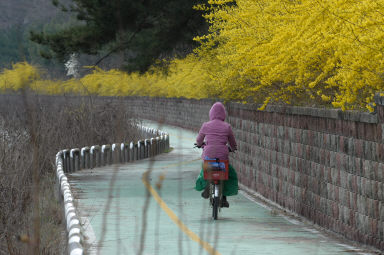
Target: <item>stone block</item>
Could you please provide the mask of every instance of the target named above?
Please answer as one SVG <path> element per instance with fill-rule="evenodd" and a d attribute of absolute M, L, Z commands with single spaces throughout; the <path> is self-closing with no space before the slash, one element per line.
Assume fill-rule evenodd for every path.
<path fill-rule="evenodd" d="M 377 181 L 384 183 L 384 163 L 378 163 L 377 174 Z"/>
<path fill-rule="evenodd" d="M 323 144 L 322 148 L 328 150 L 328 151 L 331 150 L 331 134 L 327 133 L 326 133 L 324 134 L 323 135 Z"/>
<path fill-rule="evenodd" d="M 328 193 L 327 188 L 327 184 L 323 182 L 321 182 L 319 183 L 320 187 L 320 193 L 319 195 L 324 198 L 328 197 L 327 196 L 327 191 Z"/>
<path fill-rule="evenodd" d="M 350 197 L 350 203 L 351 207 L 350 208 L 355 212 L 359 211 L 358 210 L 358 205 L 357 201 L 358 195 L 355 193 L 351 192 L 349 193 Z"/>
<path fill-rule="evenodd" d="M 323 182 L 326 183 L 332 183 L 332 171 L 330 167 L 326 167 L 325 169 L 325 173 Z"/>
<path fill-rule="evenodd" d="M 331 168 L 331 179 L 332 177 L 331 183 L 334 185 L 340 186 L 340 170 L 335 168 Z"/>
<path fill-rule="evenodd" d="M 367 212 L 366 215 L 371 218 L 374 218 L 374 200 L 369 198 L 363 198 L 365 199 L 366 211 Z"/>
<path fill-rule="evenodd" d="M 330 144 L 328 148 L 329 150 L 334 151 L 338 151 L 338 141 L 337 137 L 339 136 L 335 135 L 330 135 Z"/>
<path fill-rule="evenodd" d="M 371 178 L 369 179 L 374 180 L 378 180 L 379 176 L 378 178 L 378 171 L 379 163 L 375 161 L 371 161 L 370 164 L 371 162 Z"/>
<path fill-rule="evenodd" d="M 319 163 L 320 161 L 320 149 L 317 147 L 311 147 L 310 160 L 314 162 Z"/>
<path fill-rule="evenodd" d="M 354 142 L 354 156 L 359 158 L 363 158 L 364 156 L 364 140 L 359 139 L 355 139 Z"/>
<path fill-rule="evenodd" d="M 345 141 L 347 147 L 345 148 L 346 152 L 345 153 L 349 155 L 354 155 L 355 151 L 354 144 L 354 139 L 350 137 L 347 137 Z"/>
<path fill-rule="evenodd" d="M 287 154 L 291 154 L 291 142 L 287 140 L 282 140 L 284 141 L 283 148 L 283 153 Z"/>
<path fill-rule="evenodd" d="M 327 212 L 327 206 L 326 202 L 327 204 L 327 199 L 323 197 L 320 197 L 320 208 L 319 208 L 321 213 L 324 214 L 328 213 Z"/>
<path fill-rule="evenodd" d="M 336 156 L 337 152 L 331 151 L 330 152 L 329 165 L 331 168 L 335 168 L 336 166 L 336 159 L 337 161 Z"/>
<path fill-rule="evenodd" d="M 344 136 L 340 136 L 338 137 L 339 141 L 338 140 L 339 147 L 338 151 L 344 153 L 348 154 L 348 142 L 346 137 Z"/>
<path fill-rule="evenodd" d="M 284 141 L 285 137 L 285 127 L 283 126 L 277 126 L 279 127 L 275 127 L 275 131 L 272 133 L 276 133 L 273 135 L 278 137 L 276 138 L 283 139 Z"/>
<path fill-rule="evenodd" d="M 363 161 L 365 161 L 359 158 L 354 158 L 355 163 L 354 165 L 356 169 L 356 175 L 359 176 L 364 176 Z"/>
<path fill-rule="evenodd" d="M 373 199 L 375 198 L 374 191 L 375 185 L 375 181 L 374 181 L 367 179 L 366 178 L 365 187 L 365 193 L 368 198 Z"/>
<path fill-rule="evenodd" d="M 354 183 L 353 185 L 355 175 L 348 173 L 347 176 L 347 185 L 346 189 L 352 191 L 353 191 L 353 187 Z"/>
<path fill-rule="evenodd" d="M 378 187 L 377 198 L 379 201 L 384 201 L 384 183 L 380 182 L 377 183 Z"/>
<path fill-rule="evenodd" d="M 371 181 L 372 189 L 372 199 L 377 200 L 378 200 L 379 183 L 380 182 L 375 181 Z"/>
<path fill-rule="evenodd" d="M 384 240 L 384 222 L 382 221 L 378 221 L 378 236 L 380 240 Z"/>
<path fill-rule="evenodd" d="M 382 143 L 377 142 L 376 144 L 375 142 L 376 150 L 376 156 L 377 156 L 376 160 L 382 163 L 384 163 L 384 144 Z"/>
<path fill-rule="evenodd" d="M 326 196 L 325 198 L 331 200 L 333 200 L 334 195 L 333 192 L 333 185 L 331 183 L 327 183 L 326 186 L 327 191 Z"/>
<path fill-rule="evenodd" d="M 367 201 L 366 197 L 365 197 L 358 195 L 357 198 L 357 211 L 362 214 L 364 215 L 368 215 L 368 212 Z"/>
<path fill-rule="evenodd" d="M 303 170 L 305 166 L 305 160 L 301 158 L 297 158 L 296 162 L 297 166 L 298 167 L 294 170 L 298 172 L 302 172 L 305 170 Z"/>
<path fill-rule="evenodd" d="M 326 214 L 328 217 L 332 217 L 333 213 L 333 201 L 332 201 L 328 199 L 325 200 L 326 206 Z"/>
<path fill-rule="evenodd" d="M 348 163 L 346 171 L 349 173 L 354 174 L 356 174 L 355 159 L 353 156 L 348 155 Z"/>
<path fill-rule="evenodd" d="M 372 200 L 372 218 L 379 220 L 380 220 L 380 208 L 379 210 L 380 204 L 378 200 Z"/>
<path fill-rule="evenodd" d="M 282 160 L 278 163 L 279 165 L 288 166 L 290 165 L 290 158 L 289 154 L 281 153 L 281 156 Z"/>
<path fill-rule="evenodd" d="M 342 171 L 339 171 L 340 175 L 340 187 L 344 188 L 345 189 L 346 189 L 348 185 L 347 186 L 348 178 L 348 173 L 344 171 L 340 170 Z"/>
<path fill-rule="evenodd" d="M 356 176 L 357 190 L 357 192 L 356 193 L 360 195 L 363 195 L 364 193 L 364 188 L 362 182 L 362 178 L 364 177 Z"/>
<path fill-rule="evenodd" d="M 365 123 L 358 122 L 356 123 L 357 125 L 357 138 L 360 139 L 364 139 L 366 134 L 365 135 L 366 131 L 366 127 Z"/>
<path fill-rule="evenodd" d="M 368 160 L 373 160 L 373 155 L 375 147 L 373 145 L 375 144 L 369 141 L 364 141 L 364 155 L 363 157 Z"/>
<path fill-rule="evenodd" d="M 349 205 L 347 198 L 347 190 L 343 188 L 339 188 L 339 194 L 340 204 L 346 207 L 350 206 Z M 349 196 L 348 194 L 348 198 L 349 200 Z"/>
<path fill-rule="evenodd" d="M 301 143 L 306 144 L 304 145 L 308 145 L 309 143 L 309 138 L 310 140 L 309 134 L 309 130 L 302 130 Z"/>
<path fill-rule="evenodd" d="M 320 148 L 318 152 L 319 156 L 318 154 L 318 161 L 317 163 L 324 165 L 326 164 L 326 150 L 321 148 Z"/>
<path fill-rule="evenodd" d="M 351 213 L 351 210 L 347 207 L 343 206 L 343 221 L 345 224 L 350 225 L 351 221 L 350 217 Z"/>
<path fill-rule="evenodd" d="M 363 233 L 364 231 L 364 215 L 363 215 L 360 213 L 356 213 L 356 227 L 359 232 Z M 360 238 L 361 240 L 361 237 Z"/>
<path fill-rule="evenodd" d="M 379 220 L 383 222 L 384 222 L 384 201 L 379 201 Z"/>
<path fill-rule="evenodd" d="M 341 165 L 340 170 L 343 171 L 347 171 L 348 168 L 349 156 L 345 154 L 342 154 L 341 157 Z"/>

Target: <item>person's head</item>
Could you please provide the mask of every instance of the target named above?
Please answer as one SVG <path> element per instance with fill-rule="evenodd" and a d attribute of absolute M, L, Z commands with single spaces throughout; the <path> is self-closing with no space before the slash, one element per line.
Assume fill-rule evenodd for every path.
<path fill-rule="evenodd" d="M 226 117 L 226 114 L 224 105 L 220 102 L 215 102 L 217 103 L 214 103 L 210 110 L 209 114 L 210 120 L 218 119 L 224 121 Z"/>

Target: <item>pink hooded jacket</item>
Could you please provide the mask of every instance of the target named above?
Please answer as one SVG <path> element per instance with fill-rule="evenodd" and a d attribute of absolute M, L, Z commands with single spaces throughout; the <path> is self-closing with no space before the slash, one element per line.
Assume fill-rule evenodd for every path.
<path fill-rule="evenodd" d="M 224 105 L 220 102 L 216 102 L 211 108 L 209 113 L 210 121 L 203 124 L 196 139 L 197 145 L 200 146 L 202 145 L 205 139 L 206 146 L 204 146 L 202 157 L 204 159 L 205 157 L 214 158 L 218 158 L 222 160 L 228 159 L 229 152 L 227 146 L 227 142 L 233 150 L 237 149 L 237 145 L 230 125 L 224 121 L 226 116 Z"/>

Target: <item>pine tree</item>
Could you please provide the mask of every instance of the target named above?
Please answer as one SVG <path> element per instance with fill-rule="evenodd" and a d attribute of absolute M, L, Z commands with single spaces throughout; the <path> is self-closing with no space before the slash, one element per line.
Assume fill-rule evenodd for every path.
<path fill-rule="evenodd" d="M 96 65 L 113 53 L 124 52 L 126 64 L 125 68 L 129 71 L 144 71 L 159 58 L 164 58 L 174 55 L 179 56 L 186 55 L 196 45 L 192 38 L 206 29 L 205 22 L 200 13 L 191 7 L 200 2 L 187 0 L 111 0 L 107 1 L 93 0 L 73 0 L 71 6 L 66 6 L 57 0 L 53 0 L 53 4 L 64 11 L 74 13 L 79 21 L 78 24 L 54 33 L 50 33 L 31 31 L 30 40 L 49 47 L 49 52 L 43 52 L 42 56 L 49 58 L 53 57 L 63 61 L 73 53 L 82 53 L 94 55 L 104 52 L 104 56 L 97 60 Z"/>

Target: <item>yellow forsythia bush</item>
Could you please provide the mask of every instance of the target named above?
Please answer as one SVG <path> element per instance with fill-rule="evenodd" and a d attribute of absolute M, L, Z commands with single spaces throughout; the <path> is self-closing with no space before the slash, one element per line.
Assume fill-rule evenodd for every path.
<path fill-rule="evenodd" d="M 30 87 L 42 93 L 54 94 L 65 93 L 95 94 L 113 96 L 125 96 L 129 95 L 197 98 L 221 98 L 228 100 L 263 103 L 263 107 L 269 103 L 285 103 L 297 105 L 326 105 L 344 109 L 364 109 L 373 110 L 373 97 L 376 92 L 384 91 L 384 0 L 308 0 L 304 1 L 288 0 L 210 0 L 207 5 L 201 5 L 194 7 L 201 11 L 210 25 L 209 34 L 194 38 L 202 44 L 194 52 L 183 59 L 175 59 L 170 62 L 168 71 L 164 74 L 163 70 L 153 67 L 144 74 L 133 73 L 129 74 L 116 70 L 106 71 L 96 68 L 89 74 L 77 80 L 73 79 L 66 81 L 49 81 L 41 80 L 38 70 L 26 63 L 15 64 L 11 70 L 4 70 L 0 75 L 0 90 L 19 89 L 29 83 Z"/>
<path fill-rule="evenodd" d="M 197 38 L 203 44 L 198 51 L 202 55 L 213 51 L 220 67 L 225 67 L 224 71 L 213 72 L 218 84 L 223 84 L 227 96 L 237 90 L 239 98 L 245 99 L 250 98 L 266 102 L 280 101 L 292 104 L 307 104 L 311 102 L 318 104 L 327 104 L 344 109 L 371 108 L 374 93 L 383 90 L 384 57 L 383 53 L 384 39 L 384 0 L 373 1 L 367 0 L 309 0 L 303 1 L 289 0 L 237 0 L 235 4 L 227 4 L 235 1 L 210 0 L 208 6 L 198 6 L 197 9 L 208 11 L 206 17 L 211 23 L 209 35 Z"/>
<path fill-rule="evenodd" d="M 12 69 L 7 69 L 3 70 L 0 74 L 0 91 L 12 90 L 16 91 L 30 85 L 32 81 L 34 81 L 40 78 L 40 72 L 36 67 L 32 66 L 25 62 L 14 64 Z"/>

